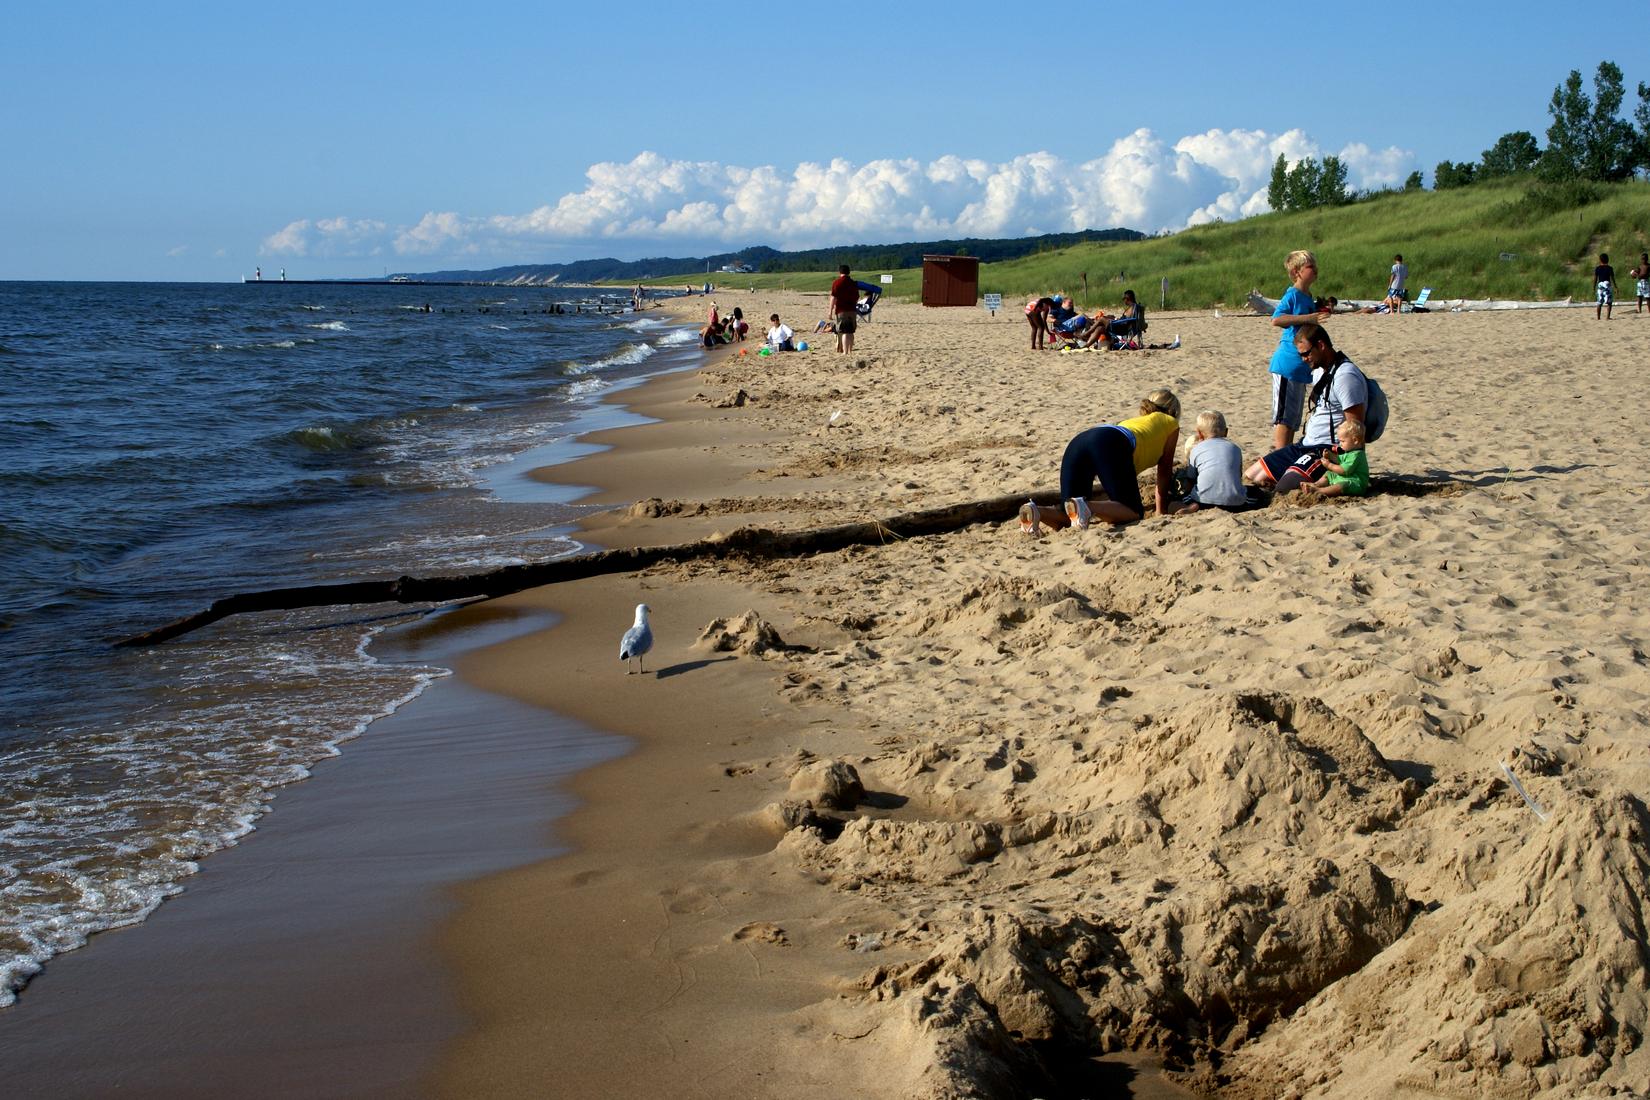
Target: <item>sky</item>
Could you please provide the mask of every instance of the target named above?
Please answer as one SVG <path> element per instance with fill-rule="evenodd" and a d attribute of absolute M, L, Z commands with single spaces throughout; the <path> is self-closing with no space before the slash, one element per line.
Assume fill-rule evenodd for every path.
<path fill-rule="evenodd" d="M 234 280 L 255 270 L 314 279 L 600 258 L 694 256 L 763 244 L 783 249 L 973 236 L 996 237 L 1119 226 L 1154 232 L 1262 212 L 1275 157 L 1341 156 L 1356 188 L 1392 185 L 1443 160 L 1474 160 L 1504 132 L 1527 129 L 1544 142 L 1549 96 L 1569 71 L 1615 60 L 1629 89 L 1650 78 L 1650 45 L 1639 11 L 1574 11 L 1522 0 L 1405 6 L 1207 3 L 1014 5 L 908 0 L 786 8 L 769 3 L 452 4 L 287 1 L 279 4 L 8 4 L 0 40 L 0 279 Z"/>

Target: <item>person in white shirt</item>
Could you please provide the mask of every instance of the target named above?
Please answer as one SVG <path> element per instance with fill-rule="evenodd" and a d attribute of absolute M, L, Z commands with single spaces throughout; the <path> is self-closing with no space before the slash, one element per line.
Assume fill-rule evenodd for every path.
<path fill-rule="evenodd" d="M 775 351 L 794 351 L 793 331 L 780 321 L 779 314 L 770 315 L 771 326 L 767 334 L 767 344 Z"/>

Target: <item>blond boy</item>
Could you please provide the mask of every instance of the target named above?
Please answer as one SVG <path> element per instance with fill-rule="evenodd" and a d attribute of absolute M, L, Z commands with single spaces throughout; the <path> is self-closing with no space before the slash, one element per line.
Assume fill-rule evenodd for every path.
<path fill-rule="evenodd" d="M 1187 451 L 1188 462 L 1195 475 L 1195 484 L 1190 494 L 1181 501 L 1167 503 L 1165 510 L 1167 514 L 1195 511 L 1202 507 L 1216 507 L 1234 511 L 1248 505 L 1247 493 L 1242 480 L 1242 450 L 1227 438 L 1227 425 L 1223 413 L 1211 409 L 1200 413 L 1196 419 L 1196 434 Z"/>

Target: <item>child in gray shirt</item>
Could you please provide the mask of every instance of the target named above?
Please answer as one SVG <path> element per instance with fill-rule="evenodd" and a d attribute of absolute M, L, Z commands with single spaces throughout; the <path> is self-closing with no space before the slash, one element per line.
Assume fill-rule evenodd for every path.
<path fill-rule="evenodd" d="M 1171 502 L 1166 511 L 1170 514 L 1194 511 L 1201 507 L 1217 507 L 1236 510 L 1248 506 L 1247 492 L 1242 480 L 1242 450 L 1227 438 L 1227 424 L 1221 412 L 1211 410 L 1200 413 L 1196 420 L 1196 437 L 1188 451 L 1188 459 L 1196 482 L 1190 493 L 1180 502 Z"/>

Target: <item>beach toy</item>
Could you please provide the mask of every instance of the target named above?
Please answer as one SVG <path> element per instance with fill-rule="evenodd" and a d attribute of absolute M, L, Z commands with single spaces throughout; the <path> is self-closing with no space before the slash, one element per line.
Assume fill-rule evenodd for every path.
<path fill-rule="evenodd" d="M 765 347 L 759 350 L 758 355 L 761 357 L 766 357 L 771 355 L 771 348 Z"/>
<path fill-rule="evenodd" d="M 740 357 L 745 357 L 748 353 L 748 349 L 740 349 L 739 354 Z"/>
<path fill-rule="evenodd" d="M 801 341 L 798 345 L 798 351 L 807 351 L 809 347 L 806 341 Z"/>

